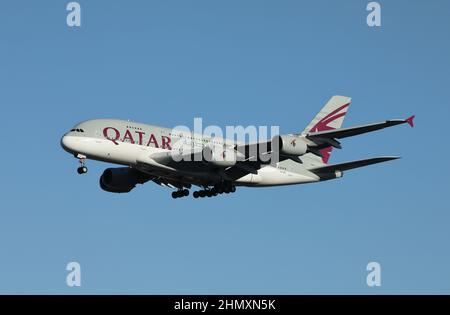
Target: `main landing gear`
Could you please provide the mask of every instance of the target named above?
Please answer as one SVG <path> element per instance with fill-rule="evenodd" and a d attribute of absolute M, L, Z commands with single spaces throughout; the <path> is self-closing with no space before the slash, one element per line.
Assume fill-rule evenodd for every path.
<path fill-rule="evenodd" d="M 230 183 L 223 183 L 216 185 L 210 189 L 206 189 L 194 192 L 193 195 L 194 198 L 212 197 L 224 193 L 228 194 L 229 193 L 233 193 L 236 191 L 236 187 Z"/>
<path fill-rule="evenodd" d="M 224 183 L 217 184 L 215 185 L 211 188 L 206 187 L 202 190 L 197 191 L 193 192 L 193 196 L 195 199 L 199 198 L 216 196 L 223 193 L 233 193 L 236 191 L 236 187 L 231 183 L 227 182 L 222 182 Z M 189 195 L 189 190 L 187 189 L 180 189 L 176 191 L 175 191 L 171 193 L 173 199 L 184 197 Z"/>
<path fill-rule="evenodd" d="M 86 156 L 79 154 L 76 157 L 79 159 L 80 167 L 77 168 L 77 173 L 79 174 L 83 174 L 87 173 L 88 169 L 85 165 L 86 161 Z"/>
<path fill-rule="evenodd" d="M 180 190 L 172 192 L 172 195 L 171 193 L 173 199 L 184 197 L 189 195 L 189 190 L 187 189 L 180 189 Z"/>

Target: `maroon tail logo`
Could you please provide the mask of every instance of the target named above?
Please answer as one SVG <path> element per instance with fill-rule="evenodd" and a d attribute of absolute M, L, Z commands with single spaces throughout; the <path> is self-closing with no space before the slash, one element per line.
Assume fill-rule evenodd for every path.
<path fill-rule="evenodd" d="M 338 113 L 342 110 L 349 106 L 349 103 L 346 104 L 338 108 L 327 115 L 314 125 L 310 130 L 310 132 L 316 132 L 329 130 L 333 130 L 336 129 L 327 125 L 339 118 L 345 116 L 346 112 Z M 330 146 L 320 150 L 321 156 L 322 154 L 322 159 L 324 163 L 327 163 L 330 157 L 332 149 L 332 147 Z"/>

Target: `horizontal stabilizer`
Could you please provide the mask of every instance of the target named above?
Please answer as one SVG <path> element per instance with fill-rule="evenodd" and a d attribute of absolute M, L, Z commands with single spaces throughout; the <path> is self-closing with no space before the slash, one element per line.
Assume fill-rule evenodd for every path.
<path fill-rule="evenodd" d="M 397 159 L 400 157 L 392 156 L 386 156 L 384 157 L 380 157 L 372 158 L 341 163 L 337 164 L 327 165 L 310 169 L 308 170 L 314 173 L 319 174 L 333 173 L 336 171 L 344 171 L 356 168 L 367 166 L 373 164 L 384 162 Z"/>

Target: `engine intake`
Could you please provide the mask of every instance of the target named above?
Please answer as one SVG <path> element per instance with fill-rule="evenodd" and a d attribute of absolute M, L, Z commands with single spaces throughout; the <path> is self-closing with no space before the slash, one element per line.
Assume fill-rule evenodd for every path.
<path fill-rule="evenodd" d="M 122 167 L 118 168 L 109 168 L 105 170 L 100 178 L 100 187 L 104 190 L 108 192 L 121 193 L 126 193 L 132 190 L 138 184 L 142 184 L 146 182 L 151 179 L 151 176 L 129 167 Z"/>

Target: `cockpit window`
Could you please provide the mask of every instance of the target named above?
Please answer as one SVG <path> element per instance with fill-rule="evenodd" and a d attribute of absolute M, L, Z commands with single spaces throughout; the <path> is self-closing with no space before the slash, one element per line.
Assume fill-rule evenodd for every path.
<path fill-rule="evenodd" d="M 84 130 L 82 129 L 71 129 L 70 132 L 84 132 Z"/>

